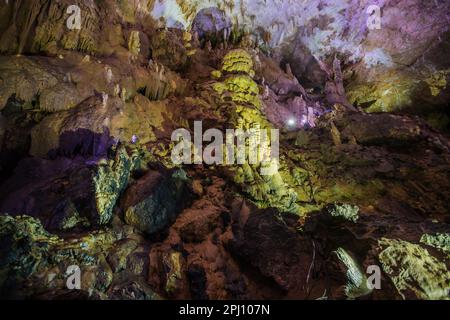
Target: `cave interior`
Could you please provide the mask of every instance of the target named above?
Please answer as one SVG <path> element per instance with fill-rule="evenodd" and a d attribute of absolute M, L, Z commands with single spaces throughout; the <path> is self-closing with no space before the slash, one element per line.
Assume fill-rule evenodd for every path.
<path fill-rule="evenodd" d="M 222 300 L 227 299 L 450 300 L 450 1 L 384 0 L 129 0 L 26 0 L 0 2 L 0 297 L 8 299 L 45 299 L 144 300 L 167 299 Z"/>

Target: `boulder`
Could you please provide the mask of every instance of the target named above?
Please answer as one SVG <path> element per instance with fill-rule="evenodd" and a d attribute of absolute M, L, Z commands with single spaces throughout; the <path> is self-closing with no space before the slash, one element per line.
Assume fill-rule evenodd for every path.
<path fill-rule="evenodd" d="M 114 272 L 119 272 L 127 267 L 127 259 L 131 252 L 135 250 L 137 246 L 137 241 L 130 239 L 123 239 L 123 240 L 116 242 L 107 257 L 107 260 L 113 271 Z"/>
<path fill-rule="evenodd" d="M 224 31 L 229 33 L 232 26 L 231 20 L 227 16 L 225 12 L 221 10 L 216 7 L 211 7 L 199 10 L 192 23 L 192 31 L 197 33 L 200 38 L 207 36 L 223 37 Z"/>
<path fill-rule="evenodd" d="M 189 285 L 186 273 L 186 261 L 181 252 L 172 249 L 164 244 L 162 245 L 157 245 L 150 250 L 149 257 L 150 262 L 148 280 L 151 286 L 161 292 L 170 297 L 178 296 L 184 294 L 189 291 Z"/>
<path fill-rule="evenodd" d="M 160 231 L 169 225 L 189 202 L 189 192 L 186 184 L 187 178 L 183 170 L 180 169 L 173 172 L 164 172 L 150 171 L 130 186 L 126 191 L 123 197 L 121 206 L 123 210 L 126 223 L 134 227 L 141 232 L 150 235 Z"/>

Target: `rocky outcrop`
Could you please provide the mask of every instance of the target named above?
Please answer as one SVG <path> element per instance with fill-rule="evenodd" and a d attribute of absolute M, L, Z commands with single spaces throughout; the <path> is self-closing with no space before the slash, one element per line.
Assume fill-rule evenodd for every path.
<path fill-rule="evenodd" d="M 117 148 L 113 158 L 105 160 L 99 160 L 97 154 L 90 154 L 89 161 L 79 157 L 73 159 L 63 158 L 58 158 L 54 160 L 46 160 L 34 158 L 23 160 L 17 168 L 14 177 L 2 184 L 2 198 L 1 211 L 13 215 L 24 214 L 40 218 L 44 225 L 65 229 L 72 224 L 72 227 L 84 224 L 84 219 L 88 219 L 88 224 L 95 225 L 108 224 L 112 217 L 113 210 L 120 195 L 127 185 L 130 174 L 135 167 L 136 156 L 128 154 L 125 148 L 122 146 Z M 42 193 L 46 194 L 45 199 L 41 199 Z"/>
<path fill-rule="evenodd" d="M 185 67 L 188 61 L 188 48 L 186 48 L 183 38 L 183 33 L 179 30 L 161 30 L 152 38 L 150 44 L 152 52 L 152 57 L 157 61 L 168 67 L 173 70 L 179 71 Z"/>
<path fill-rule="evenodd" d="M 448 234 L 450 146 L 448 138 L 419 118 L 400 114 L 364 112 L 400 110 L 406 105 L 428 108 L 429 104 L 417 104 L 417 96 L 435 106 L 446 102 L 447 67 L 446 2 L 377 1 L 382 10 L 382 29 L 368 29 L 365 1 L 239 1 L 204 1 L 200 0 L 59 2 L 43 0 L 0 3 L 1 58 L 0 65 L 0 295 L 5 298 L 74 299 L 380 299 L 448 299 Z M 194 121 L 202 121 L 203 129 L 270 130 L 270 138 L 279 135 L 279 158 L 268 162 L 251 161 L 248 153 L 240 163 L 175 164 L 171 156 L 177 142 L 171 140 L 173 131 L 182 128 L 195 136 Z M 76 5 L 81 9 L 82 29 L 67 30 L 68 5 Z M 67 287 L 68 276 L 81 271 L 81 288 L 75 292 Z M 370 270 L 378 272 L 374 288 Z M 446 123 L 437 112 L 434 119 Z"/>
<path fill-rule="evenodd" d="M 132 141 L 133 136 L 137 137 L 143 144 L 157 140 L 154 130 L 162 128 L 162 114 L 169 115 L 170 111 L 164 109 L 165 103 L 152 103 L 146 98 L 139 95 L 132 102 L 126 103 L 117 98 L 111 98 L 93 97 L 87 100 L 75 109 L 46 117 L 43 121 L 33 128 L 31 132 L 31 143 L 30 154 L 37 156 L 46 156 L 49 152 L 53 153 L 66 150 L 69 154 L 79 144 L 88 143 L 88 138 L 80 136 L 78 132 L 89 131 L 100 136 L 104 131 L 113 139 L 127 143 Z M 93 148 L 100 148 L 98 142 Z M 89 120 L 85 117 L 89 114 Z"/>
<path fill-rule="evenodd" d="M 46 1 L 28 1 L 15 3 L 9 2 L 1 4 L 2 25 L 1 52 L 13 54 L 18 53 L 38 53 L 43 52 L 48 54 L 57 55 L 63 50 L 71 50 L 102 55 L 121 54 L 126 46 L 123 39 L 128 29 L 118 21 L 131 24 L 140 21 L 149 21 L 147 5 L 142 1 L 136 2 L 136 6 L 132 6 L 120 1 L 110 1 L 100 4 L 94 2 L 74 1 L 62 1 L 58 3 Z M 107 29 L 106 26 L 114 26 Z"/>
<path fill-rule="evenodd" d="M 312 243 L 307 239 L 301 237 L 295 229 L 296 225 L 297 217 L 288 215 L 278 216 L 276 211 L 270 209 L 264 210 L 256 210 L 243 204 L 242 209 L 234 214 L 232 226 L 233 237 L 229 244 L 232 253 L 240 257 L 258 269 L 264 276 L 272 278 L 282 289 L 291 292 L 302 292 L 303 288 L 308 282 L 309 263 L 313 263 L 313 252 Z"/>
<path fill-rule="evenodd" d="M 155 299 L 159 297 L 138 277 L 133 278 L 128 275 L 128 281 L 121 280 L 118 271 L 125 269 L 122 273 L 131 273 L 131 267 L 126 263 L 127 259 L 126 252 L 133 250 L 140 241 L 128 238 L 124 228 L 119 225 L 111 229 L 95 232 L 85 236 L 81 235 L 64 238 L 48 233 L 43 227 L 39 220 L 28 216 L 22 216 L 12 217 L 4 214 L 0 219 L 0 240 L 3 245 L 8 245 L 8 250 L 1 252 L 0 275 L 0 293 L 1 297 L 21 299 L 25 297 L 32 297 L 38 299 L 98 299 L 103 298 L 118 299 Z M 79 290 L 70 290 L 65 283 L 78 284 L 68 278 L 76 272 L 81 276 Z M 116 258 L 120 253 L 120 261 Z"/>
<path fill-rule="evenodd" d="M 189 201 L 188 191 L 186 187 L 186 182 L 187 178 L 184 171 L 180 170 L 171 173 L 161 173 L 154 171 L 150 171 L 143 177 L 129 187 L 123 197 L 122 206 L 126 223 L 134 227 L 140 231 L 149 235 L 153 234 L 160 231 L 173 221 L 177 215 Z"/>
<path fill-rule="evenodd" d="M 379 254 L 379 258 L 383 266 L 384 271 L 389 275 L 400 294 L 404 299 L 406 295 L 411 294 L 417 298 L 434 300 L 443 299 L 450 299 L 448 291 L 450 287 L 450 276 L 446 265 L 434 257 L 429 254 L 427 250 L 418 245 L 412 244 L 405 241 L 388 239 L 380 239 L 380 245 L 384 250 Z"/>
<path fill-rule="evenodd" d="M 362 1 L 321 1 L 311 0 L 303 2 L 281 1 L 247 1 L 226 3 L 219 1 L 187 0 L 164 4 L 179 9 L 168 12 L 163 10 L 153 10 L 154 17 L 164 16 L 167 20 L 174 19 L 188 27 L 192 21 L 210 21 L 211 17 L 219 15 L 217 21 L 227 21 L 218 14 L 222 10 L 245 33 L 251 34 L 254 43 L 258 43 L 260 47 L 273 49 L 275 56 L 291 65 L 293 74 L 309 87 L 321 87 L 327 75 L 320 67 L 320 61 L 327 61 L 330 65 L 335 55 L 341 56 L 345 66 L 344 71 L 350 103 L 359 105 L 371 112 L 409 110 L 418 113 L 443 112 L 437 107 L 446 105 L 449 100 L 448 47 L 448 3 L 431 2 L 424 5 L 420 0 L 398 1 L 379 1 L 373 4 Z M 217 6 L 213 13 L 205 17 L 205 12 L 211 9 L 213 5 Z M 210 23 L 202 29 L 210 29 L 215 25 Z M 199 29 L 194 23 L 194 30 Z M 390 87 L 395 84 L 395 91 Z"/>

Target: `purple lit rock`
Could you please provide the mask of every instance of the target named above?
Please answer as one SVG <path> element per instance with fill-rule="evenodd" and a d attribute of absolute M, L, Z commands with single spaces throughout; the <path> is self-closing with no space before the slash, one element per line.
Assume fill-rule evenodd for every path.
<path fill-rule="evenodd" d="M 202 37 L 206 35 L 220 34 L 223 30 L 227 30 L 231 28 L 232 24 L 230 19 L 226 16 L 225 12 L 215 7 L 206 8 L 199 11 L 193 21 L 192 26 L 192 31 L 198 33 L 199 37 Z"/>

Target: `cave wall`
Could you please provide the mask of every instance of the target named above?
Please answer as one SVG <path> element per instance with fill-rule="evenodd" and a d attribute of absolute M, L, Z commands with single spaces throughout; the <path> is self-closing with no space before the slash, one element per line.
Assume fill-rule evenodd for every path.
<path fill-rule="evenodd" d="M 289 63 L 295 76 L 307 87 L 321 87 L 326 77 L 318 61 L 330 64 L 335 54 L 343 61 L 346 88 L 349 101 L 371 112 L 411 111 L 424 115 L 442 127 L 448 126 L 448 103 L 450 99 L 450 89 L 448 85 L 450 74 L 450 30 L 450 1 L 394 0 L 312 0 L 304 1 L 282 0 L 189 0 L 75 1 L 26 0 L 0 3 L 0 53 L 41 53 L 57 55 L 61 49 L 82 51 L 100 56 L 127 55 L 133 32 L 139 32 L 141 50 L 146 50 L 153 27 L 169 27 L 190 29 L 197 14 L 203 9 L 216 7 L 223 11 L 233 24 L 233 28 L 241 31 L 283 65 Z M 80 30 L 67 30 L 67 7 L 74 4 L 80 6 L 82 15 L 82 25 Z M 367 9 L 374 4 L 380 8 L 381 29 L 369 29 L 367 21 L 372 21 Z M 226 30 L 228 37 L 232 31 Z"/>
<path fill-rule="evenodd" d="M 255 1 L 249 0 L 238 1 L 173 0 L 169 1 L 155 1 L 151 14 L 156 18 L 163 17 L 169 26 L 182 26 L 189 28 L 197 12 L 205 8 L 216 6 L 226 12 L 233 22 L 252 33 L 255 41 L 261 45 L 270 47 L 279 61 L 289 62 L 295 75 L 306 84 L 314 87 L 322 83 L 325 75 L 318 66 L 317 59 L 327 61 L 336 54 L 345 61 L 348 97 L 351 102 L 362 106 L 372 112 L 398 111 L 404 109 L 413 109 L 426 112 L 438 106 L 445 106 L 450 99 L 448 84 L 450 69 L 450 40 L 448 31 L 450 18 L 450 2 L 446 1 L 396 0 L 392 1 L 380 0 L 310 0 L 306 1 L 276 0 Z M 367 9 L 372 5 L 376 5 L 380 8 L 381 28 L 369 30 L 371 11 Z"/>
<path fill-rule="evenodd" d="M 392 1 L 376 2 L 384 10 L 381 30 L 367 30 L 365 8 L 372 3 L 361 1 L 255 1 L 59 0 L 20 0 L 0 3 L 0 248 L 0 297 L 16 298 L 171 299 L 348 299 L 447 299 L 450 285 L 448 250 L 450 142 L 418 119 L 385 113 L 371 115 L 353 107 L 347 100 L 341 79 L 343 70 L 349 98 L 368 111 L 394 111 L 409 104 L 418 109 L 426 99 L 435 105 L 446 104 L 448 57 L 447 2 Z M 172 134 L 177 128 L 188 128 L 199 119 L 209 127 L 248 129 L 257 123 L 262 129 L 281 128 L 279 172 L 268 177 L 258 174 L 263 167 L 245 163 L 241 166 L 187 166 L 174 170 Z M 382 290 L 369 290 L 358 280 L 366 277 L 361 270 L 377 264 L 383 268 Z M 83 284 L 77 295 L 68 295 L 64 276 L 68 267 L 75 264 L 82 268 Z M 67 30 L 67 7 L 75 3 L 81 8 L 82 22 L 80 30 Z M 203 33 L 179 31 L 193 26 Z"/>

